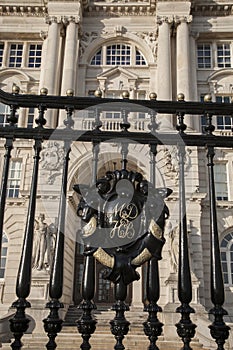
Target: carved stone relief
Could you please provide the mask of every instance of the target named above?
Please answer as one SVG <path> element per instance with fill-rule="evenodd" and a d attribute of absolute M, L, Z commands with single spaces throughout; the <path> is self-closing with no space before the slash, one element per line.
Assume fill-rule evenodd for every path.
<path fill-rule="evenodd" d="M 60 170 L 62 169 L 64 156 L 64 150 L 62 144 L 59 143 L 55 141 L 49 141 L 42 151 L 41 152 L 41 168 L 45 170 L 49 171 L 49 175 L 47 181 L 48 184 L 53 184 L 54 182 L 56 177 L 60 175 Z"/>

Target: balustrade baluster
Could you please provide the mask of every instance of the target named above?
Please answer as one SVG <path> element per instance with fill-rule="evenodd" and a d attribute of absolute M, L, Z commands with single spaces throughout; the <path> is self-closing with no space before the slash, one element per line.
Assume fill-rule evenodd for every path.
<path fill-rule="evenodd" d="M 181 305 L 175 310 L 181 314 L 181 320 L 176 324 L 177 330 L 178 335 L 181 337 L 184 344 L 183 349 L 187 350 L 191 350 L 190 343 L 195 334 L 196 325 L 192 323 L 190 318 L 190 314 L 195 312 L 193 308 L 189 305 L 192 300 L 192 287 L 190 267 L 189 260 L 189 252 L 187 232 L 186 204 L 185 191 L 185 176 L 184 172 L 185 156 L 185 146 L 182 142 L 179 146 L 178 144 L 179 150 L 178 154 L 179 158 L 179 199 L 180 197 L 179 206 L 179 256 L 178 279 L 178 297 L 181 303 Z M 179 124 L 177 125 L 177 129 L 180 135 L 182 135 L 186 129 L 186 125 L 184 123 L 184 113 L 178 113 Z M 184 94 L 178 95 L 178 99 L 181 104 L 184 99 Z"/>
<path fill-rule="evenodd" d="M 64 152 L 65 154 L 63 166 L 62 181 L 60 198 L 58 220 L 58 229 L 56 239 L 54 256 L 50 278 L 49 291 L 50 301 L 46 304 L 46 308 L 50 308 L 50 312 L 47 318 L 43 320 L 44 324 L 44 328 L 48 336 L 49 340 L 46 346 L 48 350 L 52 350 L 56 349 L 57 345 L 55 341 L 57 334 L 61 331 L 62 327 L 63 320 L 59 316 L 58 310 L 64 307 L 62 303 L 58 300 L 62 297 L 63 291 L 64 248 L 65 219 L 66 211 L 67 184 L 68 174 L 69 158 L 71 141 L 65 139 L 64 144 Z M 72 116 L 74 108 L 71 106 L 66 107 L 67 117 L 64 121 L 66 128 L 64 131 L 71 129 L 73 127 L 74 123 Z M 73 96 L 73 90 L 67 90 L 67 96 Z"/>

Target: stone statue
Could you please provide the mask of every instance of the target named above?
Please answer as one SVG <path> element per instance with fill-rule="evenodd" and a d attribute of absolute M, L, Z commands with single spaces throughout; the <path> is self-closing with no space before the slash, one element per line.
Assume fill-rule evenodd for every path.
<path fill-rule="evenodd" d="M 45 220 L 45 214 L 40 214 L 36 220 L 35 218 L 34 240 L 33 244 L 32 263 L 32 268 L 39 270 L 49 270 L 51 266 L 52 262 L 54 248 L 54 244 L 56 233 L 56 225 L 52 224 L 49 225 L 43 221 Z"/>
<path fill-rule="evenodd" d="M 177 273 L 178 269 L 179 249 L 179 226 L 176 226 L 172 228 L 173 229 L 169 232 L 170 244 L 170 255 L 172 272 L 175 273 Z"/>

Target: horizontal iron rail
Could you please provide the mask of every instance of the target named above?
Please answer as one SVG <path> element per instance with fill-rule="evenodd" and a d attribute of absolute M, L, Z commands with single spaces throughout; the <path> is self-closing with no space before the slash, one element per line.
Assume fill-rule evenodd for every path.
<path fill-rule="evenodd" d="M 143 144 L 172 145 L 178 145 L 183 143 L 187 146 L 202 146 L 204 147 L 210 145 L 217 147 L 233 148 L 233 136 L 222 136 L 203 134 L 185 134 L 187 133 L 180 134 L 172 132 L 168 133 L 133 132 L 105 131 L 91 130 L 91 131 L 68 129 L 53 129 L 37 127 L 32 129 L 24 128 L 13 128 L 9 126 L 0 127 L 0 138 L 5 138 L 12 137 L 12 132 L 15 139 L 30 139 L 41 138 L 45 140 L 66 140 L 86 142 L 105 142 L 114 140 L 117 144 L 117 139 L 121 140 L 124 139 Z"/>
<path fill-rule="evenodd" d="M 159 113 L 175 114 L 181 112 L 194 115 L 195 118 L 205 113 L 209 113 L 215 115 L 233 115 L 233 104 L 229 103 L 201 102 L 173 101 L 140 100 L 102 98 L 94 97 L 84 97 L 43 95 L 13 94 L 5 92 L 0 89 L 0 102 L 9 105 L 13 105 L 19 107 L 36 107 L 40 105 L 44 105 L 48 108 L 55 109 L 65 109 L 70 106 L 76 110 L 83 110 L 83 109 L 100 107 L 104 110 L 112 110 L 114 103 L 116 107 L 123 108 L 122 101 L 124 101 L 128 104 L 130 104 L 130 111 L 135 112 L 145 112 L 145 108 L 153 110 Z"/>

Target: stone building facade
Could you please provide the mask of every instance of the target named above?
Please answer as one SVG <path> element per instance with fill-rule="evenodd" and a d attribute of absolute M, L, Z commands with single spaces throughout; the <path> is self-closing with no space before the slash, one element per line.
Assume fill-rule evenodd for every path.
<path fill-rule="evenodd" d="M 44 86 L 51 95 L 65 95 L 68 89 L 73 89 L 76 96 L 92 96 L 96 90 L 100 90 L 103 97 L 121 98 L 123 91 L 128 91 L 131 99 L 148 99 L 151 92 L 156 92 L 159 100 L 175 100 L 178 93 L 184 93 L 186 101 L 200 101 L 206 93 L 211 93 L 213 101 L 229 101 L 233 95 L 233 2 L 221 0 L 164 1 L 148 0 L 84 0 L 68 1 L 46 0 L 23 1 L 3 0 L 0 5 L 0 88 L 10 93 L 13 85 L 18 85 L 22 94 L 38 94 Z M 211 346 L 208 328 L 208 311 L 211 307 L 209 280 L 209 214 L 208 191 L 205 150 L 193 147 L 187 150 L 186 168 L 187 210 L 193 289 L 193 303 L 197 313 L 198 324 L 197 333 L 203 344 Z M 31 177 L 33 151 L 31 141 L 17 141 L 13 150 L 4 229 L 4 238 L 0 274 L 0 305 L 1 315 L 6 314 L 15 298 L 15 284 L 26 217 Z M 48 282 L 56 229 L 63 151 L 59 142 L 50 141 L 45 143 L 41 156 L 40 176 L 35 231 L 49 236 L 49 243 L 42 244 L 34 259 L 30 300 L 32 304 L 31 313 L 32 317 L 39 320 L 47 314 L 43 309 L 48 296 Z M 160 147 L 157 159 L 158 178 L 160 183 L 174 190 L 167 202 L 171 214 L 165 230 L 166 242 L 163 252 L 163 259 L 160 263 L 161 293 L 159 304 L 164 309 L 164 324 L 169 338 L 174 336 L 171 326 L 178 303 L 177 293 L 178 215 L 178 167 L 175 148 L 165 145 Z M 82 246 L 75 237 L 80 224 L 76 215 L 77 198 L 72 188 L 75 183 L 90 182 L 92 170 L 92 150 L 90 145 L 74 142 L 72 146 L 68 188 L 68 205 L 65 250 L 64 317 L 69 305 L 80 303 L 80 288 L 83 263 Z M 233 150 L 218 149 L 216 153 L 216 187 L 219 231 L 226 296 L 225 306 L 229 313 L 226 321 L 233 322 L 233 186 L 231 176 L 233 165 Z M 145 177 L 149 177 L 149 159 L 147 146 L 136 144 L 131 146 L 129 154 L 129 167 L 133 170 L 140 170 Z M 119 150 L 113 140 L 110 146 L 101 146 L 98 172 L 101 176 L 108 170 L 120 166 Z M 103 269 L 97 265 L 96 305 L 108 307 L 112 302 L 112 286 L 102 279 Z M 141 279 L 131 287 L 129 299 L 132 310 L 142 308 L 144 298 L 143 283 L 143 268 L 141 268 Z M 217 134 L 232 135 L 232 117 L 222 116 L 214 119 Z M 118 130 L 121 116 L 117 110 L 103 114 L 103 128 Z M 94 118 L 87 111 L 74 115 L 75 128 L 90 129 Z M 46 113 L 47 126 L 57 128 L 63 126 L 64 114 L 49 109 Z M 35 110 L 21 108 L 17 125 L 32 128 Z M 131 125 L 136 130 L 145 131 L 149 122 L 146 112 L 131 116 Z M 205 120 L 187 116 L 185 120 L 189 131 L 201 133 Z M 173 127 L 176 121 L 169 117 L 159 120 L 161 130 Z M 9 110 L 0 104 L 0 125 L 5 125 Z M 4 142 L 0 140 L 1 152 L 0 169 L 3 167 Z"/>

